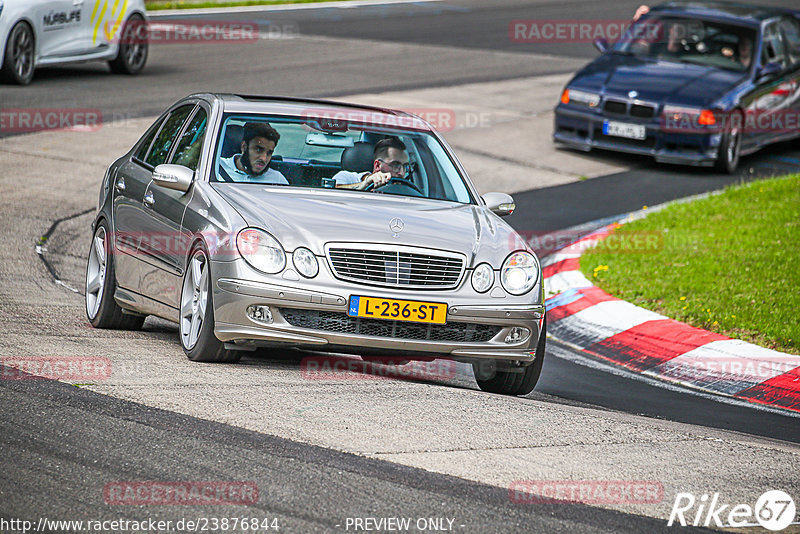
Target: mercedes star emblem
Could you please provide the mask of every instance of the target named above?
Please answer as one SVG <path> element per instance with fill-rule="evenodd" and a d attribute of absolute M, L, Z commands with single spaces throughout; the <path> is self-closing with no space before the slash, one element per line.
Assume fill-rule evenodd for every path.
<path fill-rule="evenodd" d="M 389 222 L 389 227 L 395 236 L 404 229 L 404 223 L 401 218 L 396 217 Z"/>

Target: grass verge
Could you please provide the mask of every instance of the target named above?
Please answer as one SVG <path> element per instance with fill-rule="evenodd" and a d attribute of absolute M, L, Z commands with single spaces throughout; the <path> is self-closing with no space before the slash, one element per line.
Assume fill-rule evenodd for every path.
<path fill-rule="evenodd" d="M 611 237 L 581 257 L 581 271 L 596 285 L 612 295 L 688 324 L 784 352 L 800 354 L 800 197 L 800 174 L 729 187 L 720 194 L 692 202 L 672 205 L 643 219 L 618 227 Z"/>
<path fill-rule="evenodd" d="M 161 0 L 146 0 L 145 3 L 147 11 L 169 10 L 176 9 L 198 9 L 226 7 L 257 6 L 263 5 L 296 4 L 317 3 L 335 1 L 349 1 L 347 0 L 243 0 L 221 1 L 203 1 Z"/>

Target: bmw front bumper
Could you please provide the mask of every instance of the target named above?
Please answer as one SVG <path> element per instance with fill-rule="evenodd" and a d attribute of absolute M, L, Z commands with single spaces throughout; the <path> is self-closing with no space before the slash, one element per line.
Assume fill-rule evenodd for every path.
<path fill-rule="evenodd" d="M 594 149 L 599 149 L 643 155 L 654 157 L 658 162 L 699 166 L 712 166 L 717 160 L 721 134 L 665 132 L 657 118 L 647 122 L 623 116 L 604 115 L 596 111 L 575 109 L 561 104 L 555 110 L 554 131 L 553 137 L 554 141 L 579 150 L 588 151 Z M 611 136 L 603 134 L 603 123 L 607 120 L 645 125 L 647 139 L 637 140 Z"/>

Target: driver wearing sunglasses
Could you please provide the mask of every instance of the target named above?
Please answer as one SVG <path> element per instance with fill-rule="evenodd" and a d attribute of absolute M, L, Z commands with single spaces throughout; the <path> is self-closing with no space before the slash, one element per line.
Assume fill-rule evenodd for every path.
<path fill-rule="evenodd" d="M 360 173 L 342 170 L 332 177 L 336 182 L 336 187 L 359 190 L 377 188 L 387 184 L 393 178 L 405 178 L 409 173 L 409 157 L 404 143 L 394 136 L 380 141 L 375 145 L 373 155 L 374 159 L 372 171 Z"/>

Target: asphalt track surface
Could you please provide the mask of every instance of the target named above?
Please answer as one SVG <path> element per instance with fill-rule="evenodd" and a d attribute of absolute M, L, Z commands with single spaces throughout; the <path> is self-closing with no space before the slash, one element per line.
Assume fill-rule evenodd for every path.
<path fill-rule="evenodd" d="M 346 518 L 372 516 L 455 519 L 453 530 L 465 532 L 669 532 L 663 521 L 577 504 L 550 503 L 522 506 L 510 502 L 508 490 L 312 446 L 110 398 L 56 382 L 4 381 L 0 386 L 0 401 L 4 406 L 25 405 L 27 410 L 7 412 L 0 423 L 0 443 L 5 454 L 17 460 L 1 469 L 2 477 L 8 484 L 3 491 L 0 518 L 12 511 L 17 518 L 28 509 L 45 518 L 78 517 L 172 520 L 213 515 L 207 507 L 158 507 L 167 510 L 143 514 L 139 506 L 121 510 L 102 501 L 103 480 L 111 473 L 120 480 L 207 480 L 212 473 L 215 480 L 246 480 L 258 484 L 259 502 L 247 508 L 247 517 L 278 518 L 279 532 L 320 532 L 345 531 Z M 244 515 L 240 506 L 214 506 L 213 517 L 232 517 Z M 28 501 L 33 495 L 48 496 L 34 503 Z M 49 471 L 50 477 L 42 478 L 40 470 Z"/>
<path fill-rule="evenodd" d="M 523 507 L 510 505 L 505 489 L 304 444 L 104 396 L 59 383 L 0 381 L 0 448 L 9 459 L 0 470 L 0 517 L 84 515 L 141 518 L 141 510 L 109 508 L 98 496 L 104 480 L 132 480 L 257 480 L 260 490 L 281 499 L 261 500 L 256 514 L 281 517 L 284 532 L 340 530 L 345 517 L 362 516 L 456 517 L 468 532 L 622 532 L 667 531 L 664 521 L 582 505 L 568 504 Z M 0 87 L 3 108 L 76 106 L 100 108 L 109 119 L 153 115 L 184 94 L 205 89 L 251 93 L 292 94 L 325 97 L 381 90 L 437 86 L 567 72 L 596 55 L 590 45 L 529 47 L 508 40 L 508 22 L 513 19 L 536 18 L 619 18 L 629 17 L 639 2 L 620 2 L 612 6 L 591 2 L 454 1 L 338 10 L 257 13 L 260 24 L 295 24 L 302 34 L 332 39 L 326 50 L 298 48 L 292 40 L 271 40 L 269 49 L 208 47 L 197 50 L 181 44 L 155 51 L 146 72 L 138 78 L 121 78 L 108 74 L 105 66 L 91 64 L 41 70 L 30 88 Z M 576 183 L 515 194 L 518 210 L 508 221 L 517 228 L 551 231 L 702 192 L 742 180 L 800 169 L 800 153 L 795 145 L 780 145 L 745 159 L 741 175 L 728 177 L 690 168 L 661 166 L 635 157 L 634 170 Z M 799 443 L 800 431 L 795 418 L 658 387 L 563 358 L 549 358 L 534 396 L 560 403 L 587 405 Z M 176 517 L 177 512 L 161 509 L 150 516 Z M 222 508 L 215 509 L 216 516 L 241 512 Z M 555 352 L 569 352 L 569 348 L 552 343 Z M 205 512 L 183 508 L 180 516 Z M 452 52 L 470 50 L 468 58 Z M 376 42 L 394 43 L 382 49 Z"/>

